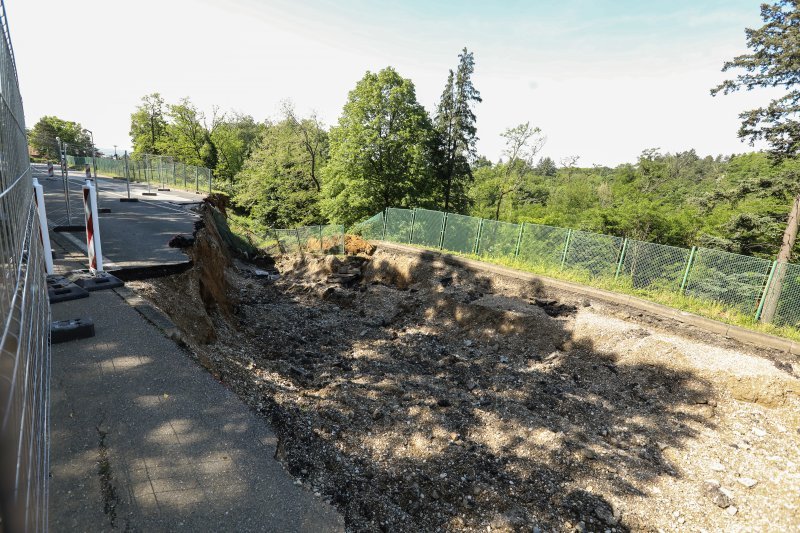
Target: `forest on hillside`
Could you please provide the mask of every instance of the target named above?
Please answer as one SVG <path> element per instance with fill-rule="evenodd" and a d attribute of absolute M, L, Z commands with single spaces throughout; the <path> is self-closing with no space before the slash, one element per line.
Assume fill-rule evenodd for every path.
<path fill-rule="evenodd" d="M 745 31 L 753 54 L 737 57 L 723 66 L 723 71 L 737 70 L 745 72 L 711 90 L 713 95 L 764 86 L 784 86 L 788 94 L 765 107 L 743 112 L 739 136 L 746 141 L 765 140 L 771 149 L 739 155 L 699 155 L 690 147 L 680 153 L 663 153 L 657 148 L 646 148 L 637 160 L 615 167 L 581 167 L 579 154 L 556 161 L 541 155 L 548 135 L 529 120 L 510 126 L 502 134 L 505 148 L 499 160 L 491 161 L 476 152 L 478 113 L 482 99 L 472 80 L 476 65 L 473 53 L 463 48 L 453 69 L 448 71 L 438 104 L 430 113 L 418 102 L 414 83 L 391 67 L 365 74 L 350 92 L 336 125 L 324 125 L 316 115 L 300 116 L 289 101 L 283 103 L 279 117 L 258 122 L 252 116 L 214 109 L 209 117 L 188 98 L 169 104 L 157 93 L 146 95 L 132 114 L 130 132 L 136 157 L 142 154 L 165 154 L 185 163 L 209 167 L 231 197 L 234 209 L 255 232 L 268 228 L 327 223 L 351 225 L 389 207 L 420 207 L 513 222 L 528 222 L 573 228 L 678 246 L 702 246 L 773 259 L 786 242 L 787 222 L 800 204 L 800 127 L 797 123 L 800 44 L 797 3 L 785 0 L 762 7 L 763 28 Z M 55 126 L 76 130 L 75 123 L 54 124 L 55 117 L 44 117 L 30 132 L 32 146 L 55 135 Z"/>

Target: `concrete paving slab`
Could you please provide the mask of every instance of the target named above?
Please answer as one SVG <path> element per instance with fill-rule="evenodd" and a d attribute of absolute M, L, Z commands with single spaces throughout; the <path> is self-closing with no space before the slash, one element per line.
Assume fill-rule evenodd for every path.
<path fill-rule="evenodd" d="M 53 531 L 320 531 L 343 531 L 343 519 L 331 506 L 302 487 L 274 460 L 276 437 L 264 420 L 253 413 L 234 395 L 190 359 L 189 355 L 134 309 L 116 291 L 110 290 L 91 293 L 91 297 L 52 305 L 53 319 L 88 316 L 95 320 L 96 337 L 53 346 L 50 526 Z"/>

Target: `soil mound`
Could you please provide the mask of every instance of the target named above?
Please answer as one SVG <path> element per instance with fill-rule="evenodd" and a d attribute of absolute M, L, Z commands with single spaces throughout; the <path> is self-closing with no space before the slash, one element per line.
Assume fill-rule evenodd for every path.
<path fill-rule="evenodd" d="M 371 256 L 374 252 L 376 248 L 375 246 L 364 239 L 360 236 L 347 234 L 345 237 L 345 252 L 349 255 L 359 255 L 361 254 Z"/>

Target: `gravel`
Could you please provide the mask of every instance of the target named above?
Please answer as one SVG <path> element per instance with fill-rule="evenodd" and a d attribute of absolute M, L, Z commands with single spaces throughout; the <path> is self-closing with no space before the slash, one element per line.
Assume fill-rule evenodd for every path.
<path fill-rule="evenodd" d="M 773 363 L 773 356 L 708 335 L 682 331 L 671 323 L 633 315 L 629 310 L 543 289 L 449 267 L 416 262 L 399 254 L 378 251 L 371 259 L 347 260 L 348 269 L 359 268 L 364 276 L 347 286 L 329 282 L 328 276 L 339 268 L 332 259 L 286 258 L 277 264 L 282 277 L 271 281 L 241 272 L 228 272 L 235 315 L 228 317 L 210 308 L 215 340 L 204 343 L 185 337 L 197 360 L 274 425 L 280 440 L 278 459 L 301 481 L 340 508 L 350 531 L 518 531 L 704 529 L 792 530 L 800 527 L 800 442 L 796 377 Z M 136 284 L 138 289 L 173 316 L 198 303 L 189 292 L 191 273 Z M 773 386 L 769 397 L 747 395 L 753 381 Z"/>

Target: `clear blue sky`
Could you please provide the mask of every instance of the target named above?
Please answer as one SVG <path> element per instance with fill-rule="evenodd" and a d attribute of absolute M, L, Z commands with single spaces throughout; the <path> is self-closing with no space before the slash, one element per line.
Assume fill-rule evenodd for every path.
<path fill-rule="evenodd" d="M 725 77 L 719 70 L 725 60 L 745 51 L 744 28 L 760 26 L 758 1 L 621 1 L 499 2 L 320 0 L 302 2 L 285 0 L 142 0 L 134 2 L 91 0 L 6 0 L 29 127 L 42 115 L 51 114 L 76 121 L 93 130 L 99 147 L 128 146 L 129 117 L 142 95 L 158 90 L 170 102 L 187 95 L 206 111 L 214 105 L 247 113 L 259 120 L 276 115 L 281 99 L 292 99 L 300 113 L 316 110 L 328 124 L 335 123 L 349 92 L 365 72 L 390 65 L 415 82 L 419 101 L 432 111 L 440 94 L 449 68 L 456 67 L 458 53 L 464 45 L 476 54 L 475 84 L 485 101 L 477 107 L 480 152 L 495 160 L 502 152 L 501 131 L 526 120 L 542 128 L 549 139 L 542 153 L 557 160 L 566 155 L 580 155 L 580 165 L 632 162 L 644 148 L 659 147 L 668 151 L 696 148 L 700 154 L 734 153 L 751 149 L 736 138 L 739 112 L 767 101 L 767 93 L 748 93 L 712 99 L 708 90 Z"/>

